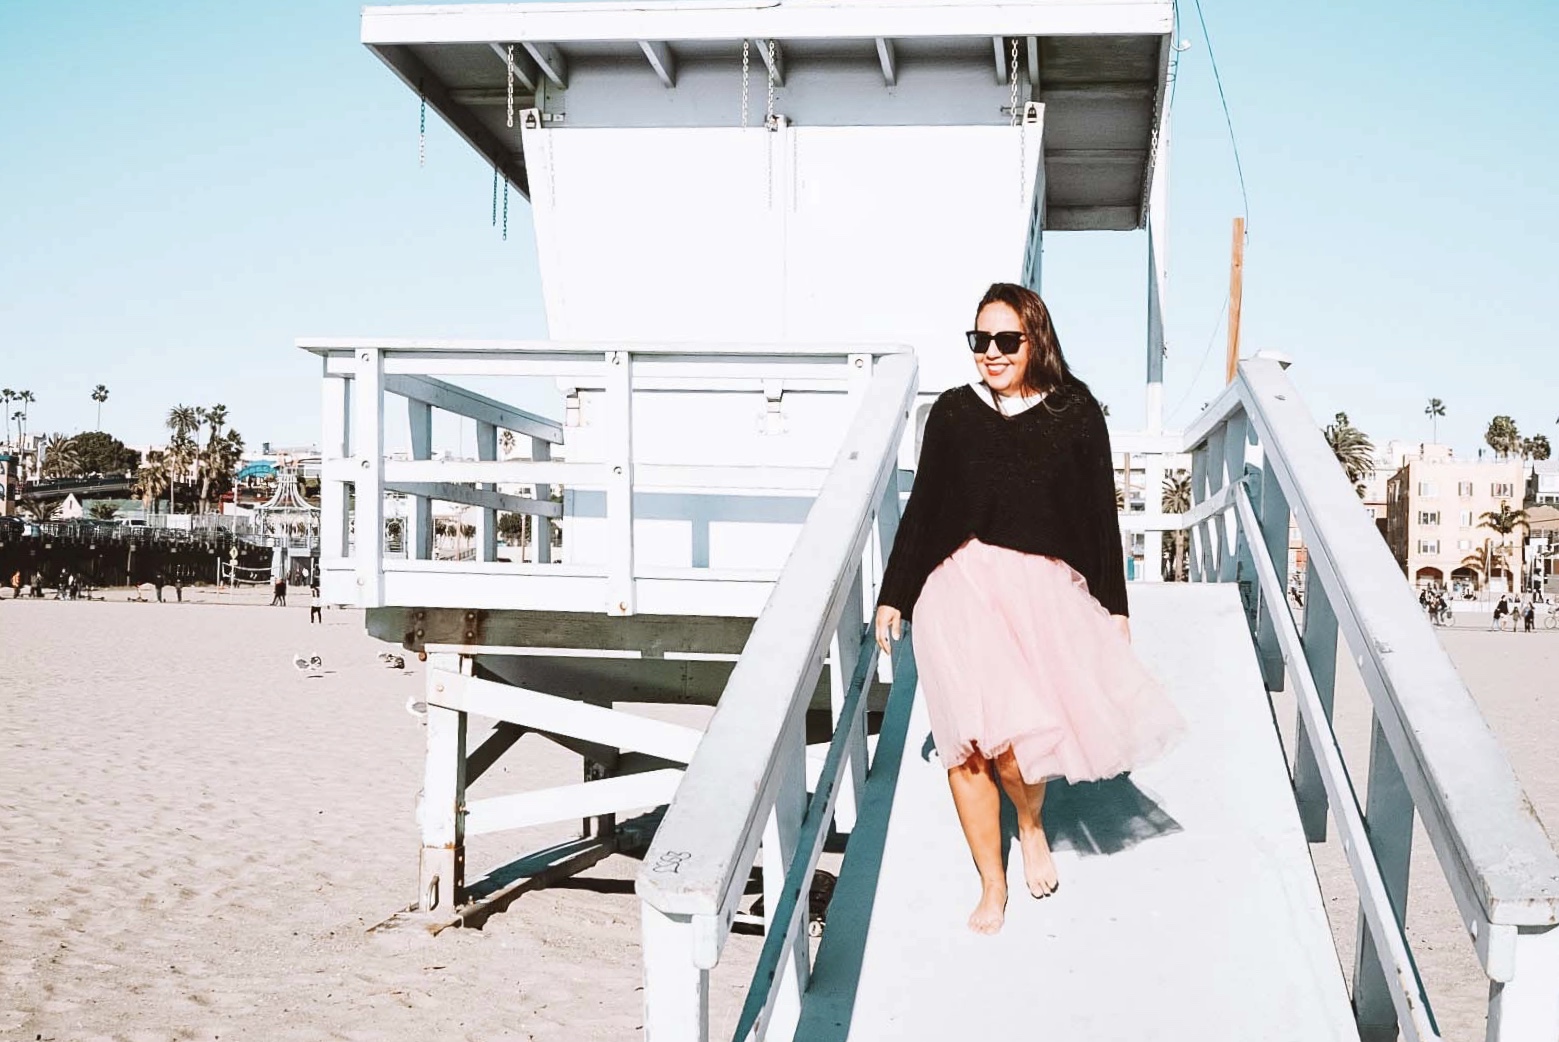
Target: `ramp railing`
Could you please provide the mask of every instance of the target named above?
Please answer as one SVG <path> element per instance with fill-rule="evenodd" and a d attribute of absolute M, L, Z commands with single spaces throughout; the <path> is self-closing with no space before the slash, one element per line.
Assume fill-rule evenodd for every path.
<path fill-rule="evenodd" d="M 1281 363 L 1259 358 L 1241 362 L 1237 378 L 1186 433 L 1185 448 L 1192 453 L 1193 507 L 1182 519 L 1192 534 L 1191 580 L 1240 582 L 1268 690 L 1293 683 L 1299 717 L 1294 786 L 1308 838 L 1324 840 L 1328 808 L 1336 821 L 1361 901 L 1352 1001 L 1363 1042 L 1438 1040 L 1440 1035 L 1404 927 L 1415 813 L 1420 819 L 1489 983 L 1487 1038 L 1492 1042 L 1555 1042 L 1559 1027 L 1559 860 L 1510 765 Z M 1365 802 L 1361 805 L 1331 724 L 1337 650 L 1344 646 L 1354 658 L 1369 694 L 1374 718 Z M 1309 551 L 1302 623 L 1296 622 L 1284 584 L 1292 513 Z"/>
<path fill-rule="evenodd" d="M 737 1036 L 791 1038 L 808 978 L 807 896 L 830 824 L 843 803 L 861 793 L 866 771 L 865 693 L 875 670 L 878 654 L 865 615 L 880 574 L 881 554 L 893 541 L 898 519 L 897 455 L 917 383 L 914 357 L 904 354 L 877 358 L 850 428 L 768 601 L 726 685 L 712 721 L 649 848 L 636 885 L 642 907 L 645 1037 L 656 1042 L 709 1038 L 709 973 L 718 963 L 761 847 L 767 942 L 751 986 Z M 805 713 L 826 660 L 831 664 L 834 733 L 811 799 L 807 798 Z"/>

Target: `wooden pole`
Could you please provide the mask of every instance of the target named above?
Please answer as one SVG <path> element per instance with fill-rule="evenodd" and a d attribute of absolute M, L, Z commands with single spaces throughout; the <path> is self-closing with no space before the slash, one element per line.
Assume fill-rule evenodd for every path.
<path fill-rule="evenodd" d="M 1242 294 L 1243 258 L 1245 235 L 1245 221 L 1243 217 L 1234 218 L 1230 283 L 1230 299 L 1228 325 L 1228 343 L 1226 363 L 1226 383 L 1232 383 L 1235 377 L 1238 363 Z"/>

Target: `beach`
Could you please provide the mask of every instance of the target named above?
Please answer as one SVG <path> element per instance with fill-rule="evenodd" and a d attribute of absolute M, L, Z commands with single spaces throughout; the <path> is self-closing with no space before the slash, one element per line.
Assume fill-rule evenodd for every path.
<path fill-rule="evenodd" d="M 414 899 L 418 844 L 413 802 L 421 784 L 423 728 L 405 704 L 422 693 L 421 665 L 408 655 L 405 670 L 386 668 L 357 611 L 327 609 L 324 625 L 309 626 L 306 591 L 294 590 L 291 607 L 267 608 L 268 590 L 229 595 L 194 588 L 184 604 L 128 603 L 126 591 L 108 591 L 104 602 L 0 601 L 5 667 L 0 676 L 0 871 L 0 1038 L 76 1040 L 255 1039 L 431 1039 L 600 1040 L 637 1037 L 642 1019 L 635 859 L 616 855 L 567 884 L 525 895 L 480 929 L 368 931 Z M 1544 820 L 1559 824 L 1558 635 L 1450 630 L 1440 633 Z M 1446 1039 L 1481 1039 L 1487 987 L 1422 832 L 1416 841 L 1408 926 Z M 578 758 L 531 737 L 501 761 L 487 794 L 576 780 Z M 1354 895 L 1333 827 L 1328 842 L 1312 847 L 1345 968 L 1351 972 Z M 737 934 L 731 940 L 711 986 L 714 1037 L 728 1036 L 761 938 Z M 574 836 L 577 822 L 476 839 L 468 845 L 469 878 L 526 851 Z M 1369 718 L 1356 673 L 1339 677 L 1337 722 L 1362 791 Z M 293 666 L 294 654 L 321 656 L 324 674 L 313 678 Z M 1278 724 L 1291 732 L 1292 716 L 1279 695 Z"/>
<path fill-rule="evenodd" d="M 324 625 L 308 625 L 307 591 L 294 588 L 289 608 L 267 608 L 268 590 L 228 596 L 186 589 L 186 604 L 126 603 L 124 591 L 107 591 L 107 602 L 0 601 L 6 667 L 0 680 L 0 876 L 0 1038 L 71 1040 L 584 1040 L 634 1038 L 641 1024 L 638 904 L 631 887 L 639 861 L 615 855 L 572 883 L 526 895 L 479 930 L 367 932 L 415 899 L 418 841 L 414 811 L 423 762 L 423 727 L 405 703 L 422 692 L 420 666 L 412 656 L 399 672 L 376 660 L 386 646 L 365 636 L 361 612 L 326 609 Z M 483 782 L 489 794 L 578 780 L 578 758 L 533 737 L 522 741 Z M 575 836 L 578 822 L 475 839 L 468 844 L 469 879 L 523 852 Z M 761 937 L 734 936 L 711 986 L 715 1023 L 730 1026 Z M 325 673 L 313 679 L 293 666 L 293 655 L 318 653 Z"/>

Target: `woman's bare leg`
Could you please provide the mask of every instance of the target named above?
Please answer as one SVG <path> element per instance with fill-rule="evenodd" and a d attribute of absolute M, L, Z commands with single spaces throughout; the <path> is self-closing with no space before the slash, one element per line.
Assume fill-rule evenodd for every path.
<path fill-rule="evenodd" d="M 995 766 L 1003 788 L 1017 810 L 1020 845 L 1024 862 L 1025 880 L 1032 897 L 1043 898 L 1054 892 L 1058 886 L 1058 876 L 1042 825 L 1041 813 L 1046 787 L 1046 783 L 1026 784 L 1010 748 L 995 759 Z"/>
<path fill-rule="evenodd" d="M 1005 873 L 1001 855 L 1000 792 L 988 760 L 977 751 L 967 760 L 947 772 L 955 806 L 981 881 L 982 893 L 980 901 L 968 920 L 969 927 L 977 933 L 994 934 L 1002 928 L 1007 895 Z"/>

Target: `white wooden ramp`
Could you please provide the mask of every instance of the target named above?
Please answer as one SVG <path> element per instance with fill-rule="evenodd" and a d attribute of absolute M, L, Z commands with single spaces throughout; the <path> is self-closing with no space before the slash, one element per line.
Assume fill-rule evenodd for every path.
<path fill-rule="evenodd" d="M 1044 814 L 1063 882 L 1054 897 L 1038 902 L 1026 895 L 1015 837 L 1008 862 L 1011 894 L 1005 931 L 993 938 L 974 935 L 964 923 L 978 896 L 977 880 L 951 804 L 945 773 L 932 748 L 922 697 L 890 706 L 795 1037 L 811 1042 L 970 1038 L 1088 1040 L 1357 1040 L 1348 998 L 1234 584 L 1132 586 L 1133 641 L 1189 721 L 1188 736 L 1164 759 L 1113 782 L 1051 787 Z"/>

